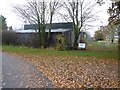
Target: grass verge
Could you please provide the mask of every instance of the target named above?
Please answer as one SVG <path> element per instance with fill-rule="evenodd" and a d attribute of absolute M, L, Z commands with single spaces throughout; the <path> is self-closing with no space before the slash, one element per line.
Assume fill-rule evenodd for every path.
<path fill-rule="evenodd" d="M 45 49 L 39 49 L 31 48 L 16 46 L 2 46 L 2 51 L 4 52 L 19 53 L 25 54 L 40 55 L 47 55 L 62 56 L 70 56 L 77 57 L 75 56 L 80 57 L 92 57 L 99 58 L 114 59 L 118 59 L 118 52 L 116 48 L 112 46 L 111 46 L 108 48 L 101 46 L 100 48 L 100 45 L 98 49 L 96 46 L 89 46 L 88 50 L 80 50 L 74 51 L 76 50 L 66 51 L 60 51 Z"/>

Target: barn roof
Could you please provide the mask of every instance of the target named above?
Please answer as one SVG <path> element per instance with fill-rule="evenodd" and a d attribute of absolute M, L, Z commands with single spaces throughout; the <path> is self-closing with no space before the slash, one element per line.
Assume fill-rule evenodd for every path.
<path fill-rule="evenodd" d="M 17 33 L 35 33 L 39 31 L 37 30 L 30 29 L 26 30 L 16 30 Z M 51 32 L 55 33 L 56 32 L 57 33 L 62 32 L 66 32 L 71 30 L 73 29 L 51 29 Z M 49 29 L 46 29 L 45 32 L 49 32 Z"/>
<path fill-rule="evenodd" d="M 52 23 L 51 29 L 72 29 L 72 22 L 65 22 L 63 23 Z M 36 24 L 28 24 L 24 25 L 24 30 L 35 29 L 33 30 L 38 30 L 38 25 Z M 46 29 L 49 29 L 50 25 L 51 24 L 46 24 Z"/>

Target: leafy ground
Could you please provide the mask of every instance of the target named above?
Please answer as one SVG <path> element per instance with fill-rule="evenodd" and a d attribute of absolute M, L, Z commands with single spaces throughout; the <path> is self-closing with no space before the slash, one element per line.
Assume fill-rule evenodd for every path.
<path fill-rule="evenodd" d="M 112 44 L 113 45 L 109 45 L 104 43 L 89 43 L 86 51 L 81 50 L 73 51 L 57 51 L 49 49 L 36 49 L 23 47 L 13 46 L 3 46 L 2 49 L 3 52 L 7 52 L 13 55 L 15 55 L 19 57 L 24 58 L 32 63 L 37 69 L 41 71 L 53 82 L 54 86 L 54 87 L 61 88 L 80 88 L 84 87 L 91 88 L 99 87 L 106 88 L 117 88 L 118 86 L 118 57 L 117 46 Z"/>

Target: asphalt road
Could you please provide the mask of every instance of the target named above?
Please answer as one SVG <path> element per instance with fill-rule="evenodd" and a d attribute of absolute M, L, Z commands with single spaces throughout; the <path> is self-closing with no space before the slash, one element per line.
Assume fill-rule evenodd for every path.
<path fill-rule="evenodd" d="M 31 63 L 24 60 L 21 60 L 20 58 L 13 56 L 10 55 L 5 53 L 2 53 L 2 88 L 52 88 L 53 85 L 52 84 L 46 77 L 33 66 L 32 67 Z"/>
<path fill-rule="evenodd" d="M 0 51 L 0 90 L 1 90 L 2 86 L 2 53 Z"/>

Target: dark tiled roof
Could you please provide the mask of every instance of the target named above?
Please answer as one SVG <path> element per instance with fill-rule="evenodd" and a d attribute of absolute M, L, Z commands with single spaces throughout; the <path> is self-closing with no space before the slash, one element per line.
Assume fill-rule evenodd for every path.
<path fill-rule="evenodd" d="M 68 22 L 66 23 L 52 23 L 52 25 L 51 29 L 57 29 L 61 28 L 66 29 L 72 29 L 72 22 Z M 24 25 L 24 30 L 33 29 L 38 29 L 38 25 L 32 24 L 27 24 L 29 25 Z M 46 24 L 46 29 L 49 29 L 50 25 L 48 24 Z"/>
<path fill-rule="evenodd" d="M 38 26 L 34 24 L 28 24 L 24 25 L 24 30 L 27 30 L 32 29 L 37 30 Z"/>

